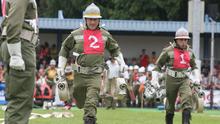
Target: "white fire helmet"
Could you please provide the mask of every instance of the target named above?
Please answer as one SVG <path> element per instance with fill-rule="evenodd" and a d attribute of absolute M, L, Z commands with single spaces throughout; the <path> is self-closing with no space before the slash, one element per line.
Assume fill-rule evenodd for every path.
<path fill-rule="evenodd" d="M 187 31 L 188 30 L 183 27 L 182 27 L 180 28 L 176 31 L 175 37 L 175 41 L 177 39 L 190 39 L 189 34 L 189 32 Z"/>
<path fill-rule="evenodd" d="M 83 17 L 84 19 L 87 18 L 102 18 L 99 7 L 97 6 L 93 3 L 92 3 L 88 6 L 87 7 L 83 13 Z"/>

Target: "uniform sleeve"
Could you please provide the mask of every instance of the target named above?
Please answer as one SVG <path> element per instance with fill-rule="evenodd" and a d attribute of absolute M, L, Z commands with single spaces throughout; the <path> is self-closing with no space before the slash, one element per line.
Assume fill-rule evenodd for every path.
<path fill-rule="evenodd" d="M 19 38 L 21 30 L 22 30 L 22 26 L 24 22 L 24 18 L 29 1 L 30 0 L 11 0 L 9 4 L 10 4 L 10 9 L 8 10 L 8 14 L 7 31 L 7 35 L 8 43 L 16 43 L 20 41 L 20 38 Z"/>
<path fill-rule="evenodd" d="M 166 50 L 163 50 L 159 57 L 158 58 L 156 62 L 156 66 L 154 70 L 157 71 L 159 71 L 160 72 L 162 67 L 165 65 L 168 59 L 168 55 Z"/>
<path fill-rule="evenodd" d="M 74 38 L 73 37 L 71 33 L 63 42 L 61 48 L 60 53 L 59 51 L 59 56 L 62 56 L 66 58 L 69 57 L 69 53 L 73 48 L 75 44 Z"/>
<path fill-rule="evenodd" d="M 190 65 L 192 69 L 192 70 L 197 69 L 198 69 L 198 68 L 195 61 L 196 59 L 194 53 L 192 51 L 192 55 L 190 59 Z"/>
<path fill-rule="evenodd" d="M 108 39 L 106 43 L 106 48 L 110 53 L 112 57 L 117 57 L 118 56 L 120 52 L 120 48 L 116 40 L 114 39 L 113 39 L 112 35 L 109 34 L 108 37 Z"/>

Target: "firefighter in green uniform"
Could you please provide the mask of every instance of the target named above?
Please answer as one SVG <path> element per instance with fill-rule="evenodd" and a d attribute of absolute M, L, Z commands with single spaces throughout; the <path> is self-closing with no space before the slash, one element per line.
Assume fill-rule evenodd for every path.
<path fill-rule="evenodd" d="M 6 0 L 5 7 L 2 8 L 5 13 L 3 14 L 4 18 L 3 22 L 1 26 L 2 30 L 2 36 L 4 39 L 1 45 L 0 54 L 5 64 L 6 72 L 5 70 L 6 82 L 6 99 L 8 102 L 7 107 L 5 113 L 5 124 L 27 124 L 29 119 L 30 114 L 32 110 L 33 95 L 35 80 L 36 56 L 35 51 L 35 47 L 38 40 L 37 17 L 37 6 L 35 0 Z"/>
<path fill-rule="evenodd" d="M 158 87 L 158 72 L 160 72 L 162 67 L 166 65 L 166 74 L 165 78 L 166 86 L 166 94 L 167 98 L 166 105 L 166 124 L 173 124 L 173 120 L 175 108 L 175 102 L 178 92 L 179 94 L 181 99 L 182 115 L 182 124 L 190 124 L 191 115 L 192 103 L 192 93 L 190 88 L 189 75 L 189 70 L 196 76 L 195 82 L 199 83 L 199 71 L 196 65 L 196 62 L 195 57 L 191 49 L 190 49 L 188 44 L 187 44 L 190 39 L 188 31 L 184 28 L 182 27 L 176 31 L 176 34 L 174 39 L 174 43 L 170 46 L 164 49 L 163 50 L 158 59 L 154 71 L 152 71 L 152 84 L 156 87 Z"/>
<path fill-rule="evenodd" d="M 96 124 L 96 116 L 97 110 L 96 106 L 98 102 L 99 92 L 100 91 L 101 75 L 104 69 L 104 50 L 106 49 L 110 52 L 111 56 L 115 57 L 118 62 L 120 63 L 122 68 L 125 66 L 125 61 L 124 63 L 123 57 L 117 42 L 113 39 L 109 32 L 104 29 L 100 26 L 100 20 L 101 16 L 100 13 L 100 9 L 93 3 L 87 7 L 83 13 L 83 18 L 86 23 L 79 28 L 75 30 L 66 38 L 62 44 L 61 51 L 60 49 L 59 55 L 58 70 L 59 70 L 58 74 L 62 76 L 69 54 L 70 50 L 74 49 L 74 55 L 77 56 L 76 61 L 74 65 L 74 91 L 73 95 L 76 100 L 76 105 L 80 108 L 84 108 L 84 124 Z"/>

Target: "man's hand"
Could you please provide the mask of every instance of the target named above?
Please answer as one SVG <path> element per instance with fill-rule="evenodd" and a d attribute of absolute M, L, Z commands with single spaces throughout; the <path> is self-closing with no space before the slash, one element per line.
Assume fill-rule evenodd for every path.
<path fill-rule="evenodd" d="M 9 65 L 12 69 L 19 70 L 25 70 L 25 64 L 23 59 L 19 56 L 12 56 L 10 57 L 10 61 Z"/>
<path fill-rule="evenodd" d="M 17 70 L 25 70 L 25 64 L 23 58 L 22 60 L 21 46 L 21 42 L 19 42 L 17 43 L 11 44 L 7 44 L 9 55 L 10 53 L 10 60 L 9 64 L 10 68 Z"/>

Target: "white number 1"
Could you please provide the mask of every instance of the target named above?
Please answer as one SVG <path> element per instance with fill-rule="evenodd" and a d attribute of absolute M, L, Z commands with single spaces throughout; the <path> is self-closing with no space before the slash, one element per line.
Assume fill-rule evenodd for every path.
<path fill-rule="evenodd" d="M 184 59 L 184 54 L 182 54 L 180 55 L 181 59 L 180 64 L 186 64 L 185 60 Z"/>
<path fill-rule="evenodd" d="M 96 49 L 100 47 L 99 45 L 95 45 L 98 41 L 97 37 L 93 36 L 95 35 L 90 35 L 88 39 L 91 40 L 93 39 L 94 40 L 90 45 L 90 47 Z"/>

